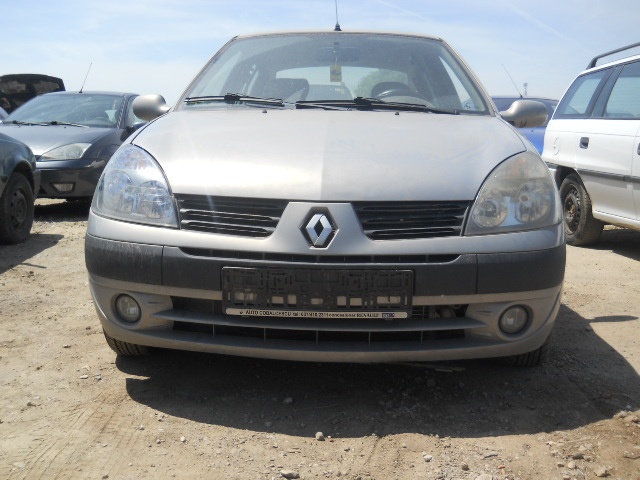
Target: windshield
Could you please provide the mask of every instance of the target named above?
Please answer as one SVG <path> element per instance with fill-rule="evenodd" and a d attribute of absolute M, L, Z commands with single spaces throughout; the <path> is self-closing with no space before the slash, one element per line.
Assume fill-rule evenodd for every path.
<path fill-rule="evenodd" d="M 280 99 L 287 103 L 304 102 L 349 102 L 358 97 L 372 98 L 386 102 L 407 103 L 463 113 L 489 113 L 483 96 L 469 73 L 451 50 L 439 40 L 401 35 L 333 32 L 325 33 L 268 35 L 235 39 L 228 43 L 206 66 L 186 92 L 180 109 L 229 108 L 229 102 L 220 102 L 220 97 L 230 93 L 260 98 Z"/>
<path fill-rule="evenodd" d="M 66 93 L 62 94 L 48 94 L 39 96 L 31 100 L 15 111 L 5 119 L 3 123 L 56 124 L 62 124 L 66 123 L 90 127 L 115 128 L 120 116 L 123 103 L 123 97 L 117 95 L 80 93 L 76 94 Z"/>

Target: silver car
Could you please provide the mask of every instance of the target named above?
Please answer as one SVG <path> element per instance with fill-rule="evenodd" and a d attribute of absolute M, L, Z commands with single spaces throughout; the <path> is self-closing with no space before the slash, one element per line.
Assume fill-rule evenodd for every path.
<path fill-rule="evenodd" d="M 85 252 L 91 292 L 108 344 L 120 355 L 141 355 L 156 347 L 278 359 L 341 362 L 426 361 L 502 357 L 515 364 L 532 365 L 540 362 L 560 304 L 566 262 L 561 209 L 552 177 L 536 151 L 512 126 L 535 125 L 547 119 L 543 104 L 518 100 L 503 119 L 498 115 L 485 91 L 457 54 L 441 39 L 424 36 L 362 32 L 300 32 L 236 37 L 229 41 L 198 74 L 174 107 L 168 107 L 160 96 L 140 96 L 133 107 L 137 116 L 152 121 L 129 138 L 112 157 L 98 183 L 89 217 Z"/>

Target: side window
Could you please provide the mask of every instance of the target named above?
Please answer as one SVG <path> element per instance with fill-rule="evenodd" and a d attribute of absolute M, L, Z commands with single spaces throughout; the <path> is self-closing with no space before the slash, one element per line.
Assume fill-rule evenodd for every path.
<path fill-rule="evenodd" d="M 602 86 L 611 73 L 611 69 L 607 69 L 587 74 L 577 78 L 564 96 L 557 108 L 555 113 L 554 118 L 581 118 L 588 117 L 598 94 Z"/>
<path fill-rule="evenodd" d="M 604 117 L 608 118 L 623 119 L 636 119 L 640 118 L 640 61 L 626 65 L 623 69 L 612 89 L 604 111 Z"/>
<path fill-rule="evenodd" d="M 144 120 L 139 118 L 134 114 L 133 109 L 133 101 L 130 101 L 128 107 L 127 106 L 126 121 L 126 126 L 128 127 L 136 125 L 139 125 L 147 122 Z"/>

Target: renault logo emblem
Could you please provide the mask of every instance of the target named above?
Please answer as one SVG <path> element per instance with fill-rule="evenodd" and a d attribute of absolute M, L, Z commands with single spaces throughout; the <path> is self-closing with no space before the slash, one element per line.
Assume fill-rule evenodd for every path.
<path fill-rule="evenodd" d="M 335 225 L 328 213 L 329 212 L 315 212 L 309 216 L 303 226 L 303 233 L 311 245 L 316 248 L 324 248 L 328 246 L 335 234 L 336 230 Z"/>

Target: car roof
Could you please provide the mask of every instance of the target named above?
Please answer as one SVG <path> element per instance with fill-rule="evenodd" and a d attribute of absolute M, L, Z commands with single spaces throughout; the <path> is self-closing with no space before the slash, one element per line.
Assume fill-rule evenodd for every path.
<path fill-rule="evenodd" d="M 507 95 L 491 95 L 492 100 L 493 99 L 504 99 L 523 100 L 542 100 L 553 101 L 557 102 L 560 100 L 557 99 L 546 97 L 529 96 Z"/>
<path fill-rule="evenodd" d="M 306 30 L 301 30 L 268 31 L 244 34 L 234 36 L 233 39 L 237 39 L 266 36 L 291 35 L 325 34 L 355 34 L 372 35 L 395 36 L 420 38 L 439 41 L 443 42 L 444 40 L 440 37 L 416 33 L 385 31 L 359 30 L 352 30 L 346 31 L 342 30 L 338 31 L 334 30 Z"/>
<path fill-rule="evenodd" d="M 597 62 L 599 59 L 629 50 L 636 49 L 640 46 L 640 42 L 638 42 L 600 54 L 596 56 L 591 60 L 587 66 L 587 70 L 590 70 L 597 66 Z M 636 55 L 629 55 L 620 59 L 614 61 L 608 62 L 605 65 L 624 63 L 628 61 L 633 61 L 634 57 L 640 57 L 637 53 Z"/>
<path fill-rule="evenodd" d="M 542 97 L 528 96 L 506 95 L 492 95 L 491 98 L 500 111 L 500 108 L 507 108 L 506 103 L 507 102 L 513 103 L 517 100 L 530 100 L 537 101 L 544 104 L 548 111 L 549 117 L 559 102 L 559 100 L 554 98 Z"/>
<path fill-rule="evenodd" d="M 579 74 L 581 75 L 588 72 L 598 71 L 597 70 L 609 68 L 616 65 L 628 63 L 640 60 L 640 53 L 639 55 L 635 55 L 623 58 L 606 63 L 596 66 L 592 68 L 588 68 Z"/>
<path fill-rule="evenodd" d="M 81 91 L 83 92 L 75 91 L 62 91 L 60 92 L 53 92 L 41 95 L 43 96 L 62 95 L 104 95 L 127 96 L 136 96 L 139 94 L 128 92 L 124 92 L 102 91 Z"/>

